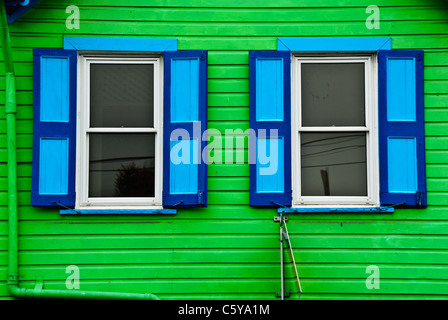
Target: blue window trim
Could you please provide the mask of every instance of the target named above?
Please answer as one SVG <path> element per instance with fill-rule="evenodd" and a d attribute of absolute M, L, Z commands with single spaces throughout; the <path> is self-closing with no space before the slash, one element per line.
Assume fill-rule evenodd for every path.
<path fill-rule="evenodd" d="M 177 51 L 177 39 L 168 39 L 146 38 L 122 38 L 76 37 L 64 37 L 63 44 L 64 49 L 81 50 L 119 51 L 151 51 L 155 52 L 172 51 Z"/>
<path fill-rule="evenodd" d="M 40 1 L 41 0 L 17 0 L 15 1 L 11 1 L 5 2 L 5 4 L 7 12 L 7 20 L 8 24 L 12 24 L 13 23 L 23 15 L 30 9 Z"/>
<path fill-rule="evenodd" d="M 345 208 L 341 207 L 337 208 L 283 208 L 278 208 L 278 213 L 394 213 L 394 207 L 379 206 L 381 207 L 349 208 Z"/>
<path fill-rule="evenodd" d="M 81 50 L 117 51 L 150 51 L 154 52 L 177 51 L 177 39 L 156 39 L 126 38 L 80 37 L 64 37 L 63 42 L 64 49 Z M 66 209 L 60 210 L 60 215 L 79 214 L 87 214 L 100 215 L 119 214 L 124 215 L 133 214 L 141 214 L 145 215 L 158 214 L 169 214 L 167 215 L 177 214 L 177 209 L 163 209 Z"/>
<path fill-rule="evenodd" d="M 355 38 L 277 38 L 277 51 L 306 51 L 310 52 L 317 51 L 366 51 L 391 50 L 391 37 L 357 37 Z"/>
<path fill-rule="evenodd" d="M 60 211 L 60 215 L 76 215 L 80 214 L 99 215 L 108 215 L 112 214 L 119 215 L 130 215 L 128 214 L 136 215 L 134 214 L 151 215 L 157 214 L 172 215 L 177 214 L 177 209 L 65 209 Z"/>

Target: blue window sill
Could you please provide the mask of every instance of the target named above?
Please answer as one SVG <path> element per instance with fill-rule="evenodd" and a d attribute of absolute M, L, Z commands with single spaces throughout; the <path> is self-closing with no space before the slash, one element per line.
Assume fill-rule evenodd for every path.
<path fill-rule="evenodd" d="M 394 207 L 368 207 L 362 208 L 364 207 L 356 208 L 318 208 L 278 208 L 278 213 L 394 213 Z"/>
<path fill-rule="evenodd" d="M 76 215 L 80 214 L 97 215 L 173 215 L 177 214 L 177 209 L 65 209 L 60 211 L 60 215 Z"/>

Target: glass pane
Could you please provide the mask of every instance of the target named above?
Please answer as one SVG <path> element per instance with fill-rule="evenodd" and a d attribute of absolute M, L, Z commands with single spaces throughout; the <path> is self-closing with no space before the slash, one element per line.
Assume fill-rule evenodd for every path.
<path fill-rule="evenodd" d="M 92 64 L 90 67 L 90 127 L 153 127 L 154 99 L 154 65 L 150 64 Z"/>
<path fill-rule="evenodd" d="M 151 133 L 131 133 L 127 134 L 105 133 L 93 133 L 89 135 L 89 197 L 154 197 L 155 193 L 155 134 Z"/>
<path fill-rule="evenodd" d="M 364 63 L 302 63 L 301 68 L 302 126 L 363 126 L 365 123 L 365 92 Z"/>
<path fill-rule="evenodd" d="M 366 133 L 301 133 L 301 175 L 302 196 L 367 196 L 367 175 L 366 152 Z"/>

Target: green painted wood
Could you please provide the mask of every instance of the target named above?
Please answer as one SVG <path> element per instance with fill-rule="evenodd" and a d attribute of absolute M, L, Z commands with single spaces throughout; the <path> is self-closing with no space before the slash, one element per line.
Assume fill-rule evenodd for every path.
<path fill-rule="evenodd" d="M 208 112 L 208 117 L 209 121 L 215 121 L 213 120 L 224 121 L 236 121 L 241 119 L 245 119 L 249 118 L 249 108 L 245 107 L 218 107 L 220 108 L 209 107 Z"/>
<path fill-rule="evenodd" d="M 244 106 L 248 107 L 249 105 L 249 95 L 244 93 L 224 93 L 226 94 L 218 93 L 209 93 L 208 97 L 208 101 L 209 107 L 223 106 L 227 107 L 240 106 Z"/>
<path fill-rule="evenodd" d="M 446 220 L 445 207 L 432 206 L 422 212 L 420 209 L 396 210 L 394 214 L 368 214 L 370 215 L 350 213 L 345 214 L 341 213 L 336 214 L 332 213 L 327 213 L 323 214 L 317 213 L 303 213 L 290 215 L 288 219 L 295 220 L 335 220 L 342 221 L 358 220 L 367 218 L 370 220 L 382 220 L 386 221 L 393 220 L 421 221 L 421 223 L 434 220 Z M 208 220 L 235 220 L 235 217 L 242 217 L 246 220 L 261 220 L 271 221 L 277 213 L 273 213 L 271 209 L 261 209 L 249 207 L 242 205 L 229 204 L 231 205 L 209 205 L 208 208 L 194 209 L 186 209 L 178 212 L 179 219 L 198 220 L 203 220 L 205 214 Z M 32 208 L 28 206 L 19 206 L 19 217 L 21 221 L 30 220 L 42 221 L 43 220 L 53 220 L 57 219 L 68 220 L 73 219 L 73 217 L 60 217 L 58 211 L 40 208 Z M 108 218 L 113 221 L 122 220 L 130 221 L 141 220 L 156 220 L 160 218 L 156 216 L 152 217 L 137 215 L 138 216 L 129 215 L 124 217 L 116 216 Z M 0 220 L 7 220 L 7 206 L 0 206 Z"/>
<path fill-rule="evenodd" d="M 437 123 L 427 123 L 425 126 L 425 132 L 427 136 L 433 136 L 431 135 L 438 136 L 443 136 L 446 131 L 447 128 L 448 130 L 448 122 L 439 122 Z"/>
<path fill-rule="evenodd" d="M 24 251 L 19 254 L 20 265 L 31 265 L 42 264 L 42 260 L 49 264 L 74 265 L 97 264 L 102 265 L 123 263 L 123 261 L 130 264 L 165 263 L 195 263 L 199 264 L 246 263 L 278 263 L 279 253 L 277 249 L 223 249 L 217 250 L 195 249 L 159 249 L 155 250 L 147 249 L 142 250 L 130 249 L 120 250 L 90 250 L 86 251 L 80 250 L 36 251 L 29 252 Z M 294 257 L 301 263 L 328 263 L 349 264 L 358 263 L 367 265 L 392 263 L 415 264 L 421 263 L 422 259 L 427 264 L 439 264 L 446 265 L 448 261 L 448 254 L 440 250 L 431 250 L 427 251 L 402 249 L 397 251 L 380 249 L 333 249 L 301 249 Z M 7 258 L 6 253 L 0 253 L 0 263 L 5 263 Z"/>
<path fill-rule="evenodd" d="M 232 279 L 250 279 L 255 271 L 262 281 L 273 278 L 278 272 L 279 267 L 275 264 L 259 264 L 251 266 L 246 264 L 230 264 L 225 266 L 217 264 L 211 264 L 206 266 L 198 264 L 179 264 L 172 266 L 165 264 L 147 264 L 131 266 L 113 265 L 102 266 L 91 265 L 81 266 L 80 271 L 84 280 L 99 280 L 104 278 L 125 279 L 155 278 L 162 279 L 169 279 L 174 276 L 178 279 L 221 279 L 225 281 Z M 362 264 L 352 264 L 345 266 L 326 264 L 303 264 L 299 271 L 301 279 L 317 279 L 321 278 L 346 279 L 365 279 L 366 271 L 366 266 Z M 440 266 L 430 267 L 423 265 L 410 266 L 404 265 L 382 265 L 377 266 L 382 270 L 381 279 L 443 280 L 447 280 L 447 267 Z M 66 268 L 62 266 L 22 266 L 22 280 L 33 280 L 45 273 L 45 280 L 60 280 L 66 278 Z M 289 278 L 293 276 L 290 268 L 285 268 L 285 277 Z M 7 268 L 0 268 L 0 275 L 4 275 Z"/>
<path fill-rule="evenodd" d="M 101 0 L 97 1 L 91 0 L 84 0 L 75 2 L 80 5 L 96 5 L 118 7 L 124 6 L 139 7 L 145 7 L 149 6 L 160 7 L 219 7 L 241 7 L 243 3 L 237 0 L 226 1 L 225 3 L 217 3 L 212 0 L 197 0 L 193 3 L 180 0 L 159 0 L 153 1 L 149 4 L 138 0 L 126 1 L 128 0 L 116 0 L 112 3 L 106 0 Z M 244 3 L 244 7 L 298 7 L 309 7 L 311 4 L 315 7 L 331 7 L 335 4 L 330 0 L 311 0 L 303 1 L 299 4 L 293 0 L 279 0 L 274 3 L 269 0 L 263 0 L 256 3 L 256 4 L 249 1 Z M 377 1 L 377 6 L 405 6 L 422 5 L 422 2 L 418 0 L 411 0 L 407 1 L 403 0 L 392 0 L 390 1 L 384 0 Z M 343 0 L 338 3 L 338 6 L 358 7 L 365 7 L 370 4 L 367 0 L 358 1 L 355 3 L 350 0 Z M 47 0 L 45 5 L 61 5 L 61 2 L 57 0 Z M 426 5 L 440 5 L 440 1 L 434 0 L 430 0 L 423 3 Z"/>
<path fill-rule="evenodd" d="M 448 105 L 448 95 L 444 94 L 427 94 L 429 95 L 425 95 L 425 106 L 427 106 L 433 108 L 440 108 L 447 107 Z M 443 120 L 445 119 L 441 119 L 439 120 Z"/>
<path fill-rule="evenodd" d="M 443 80 L 448 79 L 448 67 L 444 66 L 432 66 L 430 67 L 425 67 L 424 73 L 425 79 L 430 80 Z"/>
<path fill-rule="evenodd" d="M 120 220 L 116 221 L 112 219 L 100 220 L 98 218 L 78 221 L 69 220 L 59 221 L 23 221 L 18 232 L 22 235 L 47 235 L 68 234 L 73 235 L 86 234 L 149 234 L 153 233 L 162 234 L 180 234 L 184 233 L 199 234 L 253 234 L 268 233 L 273 235 L 278 232 L 278 226 L 269 220 L 186 220 L 180 219 L 174 220 L 169 217 L 160 217 L 156 220 L 149 220 L 134 221 Z M 346 221 L 340 220 L 329 221 L 311 220 L 299 221 L 291 220 L 288 226 L 288 230 L 292 234 L 352 234 L 402 234 L 415 235 L 448 234 L 448 222 L 428 221 L 422 224 L 421 221 L 399 221 L 355 220 Z M 6 233 L 7 227 L 7 222 L 0 222 L 0 230 Z M 238 194 L 238 192 L 213 192 L 212 193 L 225 195 L 232 194 Z"/>
<path fill-rule="evenodd" d="M 203 240 L 203 235 L 190 235 L 176 234 L 167 239 L 164 235 L 156 234 L 123 235 L 120 239 L 112 235 L 52 235 L 23 235 L 19 243 L 23 250 L 75 250 L 82 247 L 86 250 L 97 249 L 160 249 L 173 248 L 184 249 L 201 247 L 205 249 L 228 249 L 232 248 L 277 249 L 279 240 L 272 237 L 272 233 L 265 234 L 208 234 L 206 244 Z M 412 235 L 392 234 L 385 238 L 382 234 L 368 235 L 360 235 L 338 234 L 332 235 L 326 234 L 292 234 L 291 238 L 294 248 L 301 249 L 312 248 L 323 249 L 334 248 L 344 249 L 349 248 L 368 249 L 372 248 L 383 249 L 393 249 L 397 247 L 405 249 L 446 249 L 448 239 L 446 235 L 437 236 L 429 235 L 423 235 L 416 237 Z M 0 243 L 5 244 L 7 240 L 5 236 L 0 238 Z"/>
<path fill-rule="evenodd" d="M 435 66 L 440 65 L 444 66 L 448 65 L 448 54 L 447 50 L 442 52 L 429 52 L 425 53 L 425 65 L 428 66 Z"/>
<path fill-rule="evenodd" d="M 45 279 L 45 287 L 65 289 L 65 266 L 73 264 L 80 266 L 82 290 L 152 292 L 165 299 L 274 299 L 279 287 L 278 225 L 273 220 L 277 210 L 249 208 L 249 164 L 213 164 L 208 167 L 209 204 L 207 208 L 183 209 L 174 217 L 150 216 L 60 216 L 58 210 L 30 207 L 33 100 L 32 47 L 61 48 L 64 35 L 169 38 L 178 37 L 178 50 L 208 50 L 208 126 L 221 132 L 249 129 L 248 50 L 277 50 L 277 37 L 300 36 L 308 37 L 327 36 L 391 36 L 393 49 L 416 49 L 425 51 L 425 89 L 426 147 L 429 207 L 425 209 L 396 209 L 393 214 L 290 214 L 288 225 L 304 292 L 301 299 L 446 299 L 448 295 L 448 111 L 448 37 L 447 6 L 436 0 L 380 0 L 374 4 L 380 7 L 381 25 L 379 30 L 367 30 L 365 25 L 367 1 L 342 0 L 336 5 L 331 0 L 263 0 L 259 1 L 231 0 L 223 2 L 211 0 L 156 0 L 152 1 L 130 0 L 49 0 L 41 2 L 10 27 L 17 80 L 18 183 L 21 285 L 32 288 L 37 277 Z M 0 298 L 9 299 L 6 287 L 7 202 L 6 131 L 4 108 L 5 90 L 3 55 L 0 51 Z M 65 29 L 65 7 L 72 3 L 81 8 L 81 30 Z M 366 267 L 371 264 L 379 266 L 381 273 L 381 289 L 374 291 L 365 288 Z M 218 149 L 211 155 L 222 160 L 243 156 L 247 161 L 248 143 L 245 137 L 243 147 L 235 150 Z M 292 288 L 291 273 L 287 267 L 288 286 Z"/>
<path fill-rule="evenodd" d="M 428 122 L 438 122 L 441 120 L 439 119 L 444 119 L 447 115 L 448 117 L 448 108 L 434 108 L 430 109 L 428 107 L 425 111 L 425 121 Z"/>
<path fill-rule="evenodd" d="M 427 177 L 448 177 L 448 165 L 427 165 Z"/>
<path fill-rule="evenodd" d="M 106 10 L 78 4 L 83 13 L 83 20 L 98 20 L 104 18 L 112 20 L 129 21 L 182 21 L 187 22 L 198 21 L 207 22 L 211 19 L 216 22 L 231 22 L 236 21 L 259 22 L 273 21 L 277 22 L 292 21 L 364 21 L 365 7 L 347 8 L 342 7 L 316 8 L 311 7 L 305 8 L 223 8 L 219 10 L 212 8 L 175 8 L 135 7 L 131 8 L 121 7 L 110 7 Z M 446 19 L 443 11 L 447 6 L 422 6 L 420 7 L 383 7 L 381 11 L 382 21 L 393 21 L 399 13 L 403 20 L 413 20 L 438 19 Z M 60 5 L 47 6 L 43 3 L 41 7 L 36 7 L 32 15 L 25 16 L 21 21 L 28 21 L 38 18 L 44 20 L 56 20 L 66 19 L 65 7 Z"/>
<path fill-rule="evenodd" d="M 93 21 L 83 21 L 83 27 L 79 29 L 72 29 L 72 34 L 96 33 L 122 35 L 136 35 L 157 36 L 161 34 L 172 37 L 181 36 L 238 36 L 243 32 L 249 36 L 269 36 L 273 34 L 280 34 L 287 37 L 297 36 L 297 31 L 300 27 L 302 34 L 317 36 L 352 36 L 366 33 L 365 20 L 357 22 L 339 22 L 325 23 L 321 22 L 293 23 L 282 23 L 266 22 L 262 24 L 248 22 L 240 23 L 228 22 L 224 24 L 219 22 L 198 23 L 194 22 L 187 23 L 177 22 L 153 22 L 143 21 L 139 22 L 119 21 L 110 21 L 104 20 L 100 23 Z M 380 29 L 371 29 L 367 34 L 377 36 L 390 34 L 392 31 L 402 35 L 416 35 L 429 34 L 438 31 L 447 29 L 446 23 L 442 21 L 425 21 L 419 22 L 417 26 L 413 21 L 382 21 Z M 66 27 L 64 23 L 55 24 L 45 23 L 45 20 L 36 22 L 21 22 L 20 27 L 32 30 L 38 30 L 44 34 L 62 33 L 66 31 Z"/>

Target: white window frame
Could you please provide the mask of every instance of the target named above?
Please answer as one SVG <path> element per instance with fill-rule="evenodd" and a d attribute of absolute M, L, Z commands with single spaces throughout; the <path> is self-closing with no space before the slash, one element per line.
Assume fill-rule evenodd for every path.
<path fill-rule="evenodd" d="M 292 148 L 291 152 L 292 162 L 292 180 L 293 196 L 292 203 L 293 207 L 372 207 L 379 206 L 379 170 L 378 147 L 378 128 L 377 65 L 376 54 L 348 54 L 340 55 L 333 53 L 313 54 L 309 55 L 298 53 L 292 55 L 292 76 L 291 87 L 292 101 L 291 108 Z M 301 155 L 300 132 L 366 132 L 367 184 L 367 196 L 301 196 Z M 365 101 L 366 113 L 365 126 L 359 127 L 303 127 L 301 116 L 301 65 L 304 63 L 364 63 L 365 71 Z"/>
<path fill-rule="evenodd" d="M 81 53 L 78 56 L 78 79 L 77 112 L 77 154 L 76 177 L 76 208 L 80 209 L 93 207 L 103 209 L 134 209 L 137 207 L 140 209 L 157 209 L 162 208 L 162 196 L 163 148 L 163 59 L 161 55 L 135 54 L 106 54 L 99 52 Z M 89 197 L 89 144 L 88 133 L 105 133 L 155 133 L 155 197 Z M 152 128 L 90 128 L 90 63 L 125 64 L 150 64 L 154 65 L 154 123 Z"/>

